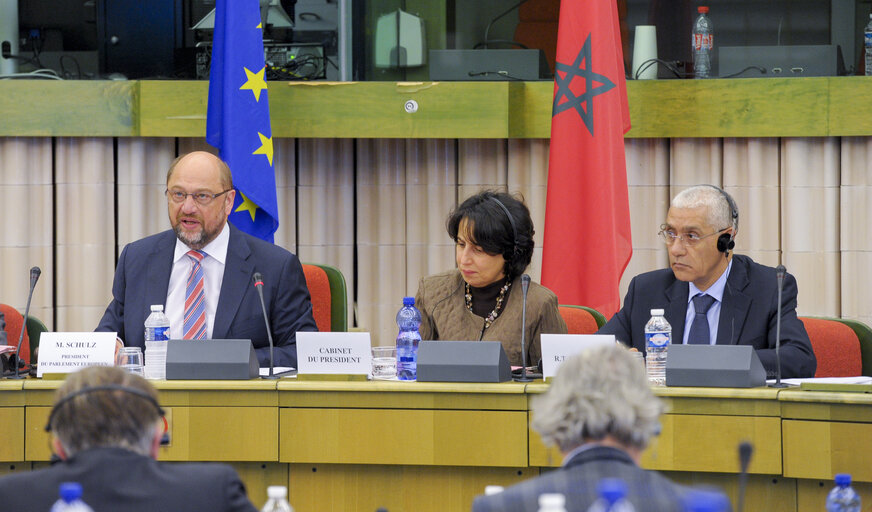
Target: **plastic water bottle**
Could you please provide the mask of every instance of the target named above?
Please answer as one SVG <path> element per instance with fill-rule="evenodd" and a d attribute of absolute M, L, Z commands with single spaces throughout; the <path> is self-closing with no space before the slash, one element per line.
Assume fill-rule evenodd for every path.
<path fill-rule="evenodd" d="M 666 382 L 666 375 L 665 375 L 668 347 L 671 342 L 671 336 L 672 330 L 671 326 L 665 318 L 663 309 L 651 309 L 651 318 L 645 326 L 646 354 L 646 365 L 648 380 L 651 385 L 658 386 L 665 386 Z"/>
<path fill-rule="evenodd" d="M 865 76 L 872 76 L 872 13 L 870 13 L 870 22 L 865 26 L 864 33 L 865 64 Z"/>
<path fill-rule="evenodd" d="M 707 14 L 710 9 L 706 6 L 699 6 L 698 11 L 699 15 L 694 22 L 692 34 L 692 45 L 694 69 L 694 74 L 696 79 L 709 78 L 711 73 L 711 56 L 713 48 L 713 29 L 711 21 Z"/>
<path fill-rule="evenodd" d="M 293 509 L 287 500 L 287 487 L 283 486 L 269 486 L 267 489 L 268 500 L 260 512 L 293 512 Z"/>
<path fill-rule="evenodd" d="M 417 352 L 419 343 L 421 339 L 419 328 L 421 321 L 420 311 L 414 305 L 414 297 L 404 297 L 402 307 L 396 317 L 399 330 L 396 342 L 397 346 L 397 376 L 399 380 L 416 380 L 417 366 Z"/>
<path fill-rule="evenodd" d="M 145 362 L 144 367 L 145 377 L 148 379 L 165 379 L 166 375 L 166 358 L 167 342 L 170 336 L 170 323 L 168 318 L 163 311 L 163 305 L 150 305 L 151 313 L 144 323 L 145 333 L 145 352 L 144 356 Z"/>
<path fill-rule="evenodd" d="M 836 485 L 827 496 L 826 507 L 827 512 L 861 512 L 861 501 L 860 497 L 851 486 L 851 474 L 835 474 L 835 481 Z"/>
<path fill-rule="evenodd" d="M 635 507 L 626 499 L 627 491 L 627 486 L 622 480 L 614 478 L 603 478 L 598 484 L 597 489 L 599 497 L 588 509 L 588 512 L 635 512 Z"/>
<path fill-rule="evenodd" d="M 565 503 L 565 496 L 560 493 L 544 493 L 539 496 L 538 501 L 539 507 L 537 512 L 566 512 Z"/>
<path fill-rule="evenodd" d="M 82 486 L 78 483 L 72 482 L 60 483 L 59 490 L 60 499 L 54 503 L 50 512 L 94 512 L 93 509 L 81 500 L 82 490 Z"/>

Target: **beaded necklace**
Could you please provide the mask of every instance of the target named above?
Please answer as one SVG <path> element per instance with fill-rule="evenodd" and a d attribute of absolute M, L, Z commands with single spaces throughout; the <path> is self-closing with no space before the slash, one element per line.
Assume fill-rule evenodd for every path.
<path fill-rule="evenodd" d="M 505 285 L 500 289 L 499 294 L 496 299 L 495 308 L 486 316 L 482 333 L 495 321 L 502 311 L 505 297 L 512 283 L 511 281 L 507 281 Z M 467 309 L 471 312 L 473 312 L 472 305 L 472 296 L 469 283 L 465 283 L 465 304 Z"/>

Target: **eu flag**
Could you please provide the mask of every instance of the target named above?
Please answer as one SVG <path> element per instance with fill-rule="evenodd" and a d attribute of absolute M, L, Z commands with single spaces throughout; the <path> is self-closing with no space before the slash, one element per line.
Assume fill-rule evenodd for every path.
<path fill-rule="evenodd" d="M 216 4 L 213 45 L 209 87 L 206 141 L 219 150 L 219 155 L 230 167 L 237 194 L 230 220 L 237 228 L 254 236 L 271 242 L 278 225 L 278 214 L 275 173 L 273 165 L 273 145 L 270 122 L 261 21 L 258 0 L 218 0 Z"/>

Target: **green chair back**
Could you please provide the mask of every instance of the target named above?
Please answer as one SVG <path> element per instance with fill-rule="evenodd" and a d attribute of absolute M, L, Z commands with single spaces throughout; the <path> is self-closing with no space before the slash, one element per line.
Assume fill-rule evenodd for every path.
<path fill-rule="evenodd" d="M 562 304 L 558 307 L 564 307 L 577 308 L 585 310 L 589 312 L 594 318 L 596 320 L 597 328 L 601 328 L 608 321 L 603 314 L 593 308 L 585 306 L 575 305 L 564 305 Z"/>
<path fill-rule="evenodd" d="M 25 322 L 27 333 L 30 340 L 30 352 L 31 350 L 30 359 L 31 363 L 36 363 L 36 354 L 40 340 L 40 336 L 42 332 L 47 332 L 48 328 L 46 326 L 41 320 L 34 316 L 28 315 Z"/>
<path fill-rule="evenodd" d="M 315 263 L 309 263 L 322 269 L 327 275 L 330 288 L 331 300 L 331 331 L 338 332 L 344 332 L 348 330 L 347 293 L 346 281 L 340 270 L 333 266 Z"/>

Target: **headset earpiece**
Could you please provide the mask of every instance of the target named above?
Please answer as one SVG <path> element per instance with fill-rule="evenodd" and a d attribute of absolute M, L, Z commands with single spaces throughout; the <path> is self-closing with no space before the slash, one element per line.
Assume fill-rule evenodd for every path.
<path fill-rule="evenodd" d="M 734 248 L 735 244 L 730 233 L 724 233 L 718 237 L 716 246 L 719 251 L 725 253 Z"/>

